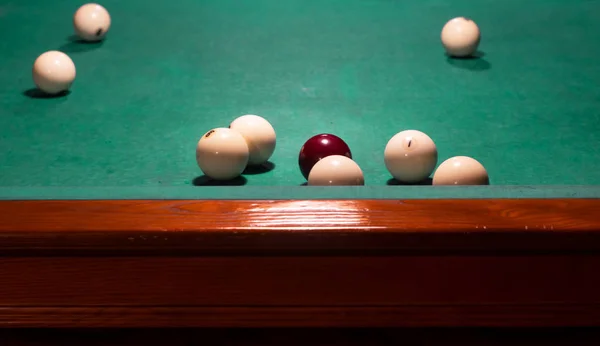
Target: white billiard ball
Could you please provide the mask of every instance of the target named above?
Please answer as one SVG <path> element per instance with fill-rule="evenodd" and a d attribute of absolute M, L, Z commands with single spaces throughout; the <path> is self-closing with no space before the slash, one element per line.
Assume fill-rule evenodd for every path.
<path fill-rule="evenodd" d="M 405 130 L 394 135 L 387 143 L 384 153 L 384 160 L 387 169 L 394 178 L 400 182 L 409 183 L 417 183 L 422 181 L 429 177 L 437 164 L 438 156 L 437 148 L 433 140 L 426 134 L 420 131 L 414 130 Z"/>
<path fill-rule="evenodd" d="M 259 165 L 267 162 L 274 152 L 276 145 L 276 134 L 274 129 L 270 123 L 265 119 L 257 115 L 249 115 L 251 114 L 241 116 L 234 120 L 229 127 L 238 132 L 246 139 L 250 152 L 249 165 Z"/>
<path fill-rule="evenodd" d="M 309 174 L 307 184 L 310 186 L 339 186 L 360 185 L 364 185 L 364 176 L 362 171 L 358 164 L 346 156 L 340 155 L 331 155 L 320 160 L 314 165 Z"/>
<path fill-rule="evenodd" d="M 457 156 L 446 160 L 439 166 L 434 174 L 433 181 L 433 185 L 489 185 L 489 177 L 487 172 L 483 165 L 475 159 L 465 156 Z"/>
<path fill-rule="evenodd" d="M 447 22 L 444 26 L 441 33 L 441 41 L 448 55 L 455 57 L 465 57 L 472 56 L 476 51 L 479 45 L 481 37 L 478 25 L 471 19 L 463 17 L 457 17 Z"/>
<path fill-rule="evenodd" d="M 48 51 L 37 57 L 33 65 L 33 80 L 36 86 L 42 91 L 48 94 L 57 94 L 69 90 L 76 77 L 76 68 L 71 58 L 65 53 L 58 51 Z"/>
<path fill-rule="evenodd" d="M 107 10 L 101 5 L 94 3 L 89 3 L 78 8 L 73 17 L 73 23 L 76 35 L 86 41 L 98 41 L 103 39 L 109 30 L 111 25 L 111 17 Z"/>
<path fill-rule="evenodd" d="M 249 157 L 249 150 L 246 141 L 242 135 L 236 131 L 226 128 L 217 128 L 211 130 L 204 134 L 198 142 L 196 150 L 196 158 L 198 166 L 206 176 L 215 180 L 229 180 L 239 177 L 247 165 Z"/>

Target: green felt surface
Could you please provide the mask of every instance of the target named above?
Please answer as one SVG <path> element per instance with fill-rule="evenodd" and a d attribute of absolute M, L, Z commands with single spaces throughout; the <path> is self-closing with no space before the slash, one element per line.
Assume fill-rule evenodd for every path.
<path fill-rule="evenodd" d="M 134 198 L 138 197 L 245 198 L 311 198 L 334 196 L 341 198 L 448 197 L 600 197 L 600 1 L 588 0 L 479 0 L 253 0 L 103 1 L 114 21 L 105 43 L 84 45 L 73 40 L 71 18 L 81 1 L 0 0 L 0 82 L 0 198 Z M 195 161 L 195 145 L 202 134 L 213 127 L 226 126 L 236 117 L 247 113 L 260 114 L 271 121 L 279 137 L 271 171 L 247 175 L 223 188 L 195 186 L 206 183 Z M 419 129 L 429 134 L 438 146 L 440 162 L 454 155 L 467 155 L 477 158 L 487 167 L 493 187 L 449 189 L 426 186 L 410 188 L 387 185 L 390 177 L 382 161 L 386 140 L 403 129 Z M 366 188 L 332 189 L 317 193 L 299 185 L 304 182 L 297 165 L 298 150 L 308 137 L 325 131 L 344 137 L 365 174 Z M 31 65 L 38 55 L 53 48 L 69 53 L 77 67 L 77 78 L 69 95 L 58 98 L 32 98 Z M 462 15 L 473 18 L 482 29 L 481 58 L 469 60 L 449 60 L 444 54 L 439 37 L 442 26 L 450 18 Z"/>

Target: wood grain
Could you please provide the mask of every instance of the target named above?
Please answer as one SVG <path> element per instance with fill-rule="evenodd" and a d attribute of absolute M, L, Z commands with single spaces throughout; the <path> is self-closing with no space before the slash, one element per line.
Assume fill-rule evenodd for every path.
<path fill-rule="evenodd" d="M 575 326 L 600 326 L 600 222 L 599 200 L 564 200 L 435 200 L 375 201 L 13 201 L 0 203 L 0 327 L 35 327 L 86 328 L 117 327 L 324 327 Z"/>
<path fill-rule="evenodd" d="M 439 305 L 444 304 L 480 305 L 523 304 L 527 305 L 600 303 L 600 276 L 592 275 L 600 266 L 600 256 L 522 256 L 474 256 L 290 257 L 107 257 L 103 258 L 85 257 L 7 258 L 0 261 L 0 276 L 5 284 L 0 286 L 0 306 L 44 307 L 49 306 L 235 306 L 284 306 L 288 307 L 341 306 Z"/>
<path fill-rule="evenodd" d="M 600 256 L 462 256 L 276 257 L 219 256 L 190 257 L 59 257 L 4 258 L 0 263 L 0 326 L 105 327 L 222 327 L 326 326 L 330 327 L 371 326 L 579 326 L 600 325 L 600 311 L 599 278 L 596 274 L 600 261 Z"/>
<path fill-rule="evenodd" d="M 164 307 L 97 307 L 75 308 L 66 307 L 44 308 L 10 308 L 0 309 L 0 328 L 76 328 L 80 329 L 101 328 L 236 328 L 242 326 L 246 328 L 420 328 L 432 326 L 438 328 L 491 328 L 509 328 L 517 326 L 521 328 L 594 327 L 600 323 L 600 306 L 584 305 L 541 306 L 420 306 L 416 305 L 393 307 L 317 307 L 313 308 L 281 307 L 270 308 L 254 307 L 239 308 L 231 307 L 194 307 L 190 308 Z"/>
<path fill-rule="evenodd" d="M 182 200 L 150 201 L 146 200 L 78 201 L 0 201 L 0 249 L 6 253 L 13 251 L 59 252 L 80 250 L 89 253 L 94 251 L 123 252 L 145 251 L 173 254 L 229 252 L 281 253 L 305 253 L 310 252 L 333 253 L 340 251 L 381 253 L 403 251 L 497 251 L 600 251 L 600 200 L 564 199 L 534 200 L 506 200 L 342 200 L 284 201 L 204 201 Z"/>

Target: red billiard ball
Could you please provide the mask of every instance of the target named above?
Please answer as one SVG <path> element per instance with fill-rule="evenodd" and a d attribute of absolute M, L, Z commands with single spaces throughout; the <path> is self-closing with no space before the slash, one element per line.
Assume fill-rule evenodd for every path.
<path fill-rule="evenodd" d="M 320 160 L 331 155 L 341 155 L 352 159 L 352 155 L 349 146 L 339 137 L 332 134 L 320 134 L 312 137 L 305 142 L 300 151 L 298 160 L 301 172 L 305 179 L 308 179 L 309 174 L 314 165 Z"/>

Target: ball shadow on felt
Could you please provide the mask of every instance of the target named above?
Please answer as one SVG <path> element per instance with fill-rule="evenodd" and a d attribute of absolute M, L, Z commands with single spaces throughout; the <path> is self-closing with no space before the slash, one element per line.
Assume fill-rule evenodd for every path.
<path fill-rule="evenodd" d="M 35 99 L 53 99 L 62 98 L 67 96 L 72 92 L 69 90 L 65 91 L 55 94 L 48 94 L 44 92 L 37 88 L 31 88 L 22 92 L 23 95 L 30 98 Z"/>
<path fill-rule="evenodd" d="M 266 161 L 268 162 L 258 165 L 251 165 L 246 167 L 242 174 L 245 175 L 252 175 L 263 174 L 271 171 L 275 168 L 275 164 L 270 161 Z"/>
<path fill-rule="evenodd" d="M 205 175 L 201 175 L 193 179 L 192 185 L 197 186 L 242 186 L 247 184 L 247 180 L 244 176 L 239 176 L 233 179 L 229 180 L 216 180 L 212 179 Z"/>
<path fill-rule="evenodd" d="M 416 183 L 407 183 L 399 181 L 394 178 L 389 179 L 386 183 L 387 185 L 394 186 L 425 186 L 432 185 L 432 178 L 429 177 L 424 180 L 420 182 Z"/>
<path fill-rule="evenodd" d="M 72 35 L 67 38 L 67 42 L 59 47 L 58 50 L 67 53 L 81 53 L 94 50 L 100 48 L 103 44 L 105 40 L 95 41 L 86 41 L 80 38 L 76 35 Z"/>
<path fill-rule="evenodd" d="M 455 67 L 467 70 L 474 71 L 483 71 L 491 69 L 491 64 L 484 58 L 485 52 L 477 50 L 472 56 L 464 57 L 453 57 L 446 54 L 447 63 Z"/>

